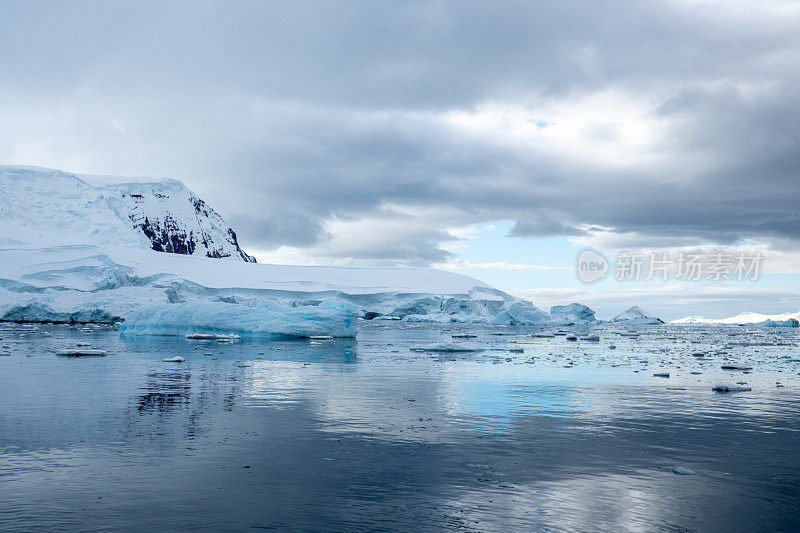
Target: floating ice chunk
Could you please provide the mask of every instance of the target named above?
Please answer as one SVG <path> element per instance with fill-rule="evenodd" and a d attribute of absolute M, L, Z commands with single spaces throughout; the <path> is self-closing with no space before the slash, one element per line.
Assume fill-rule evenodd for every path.
<path fill-rule="evenodd" d="M 713 391 L 722 392 L 730 392 L 749 391 L 753 390 L 747 386 L 730 383 L 716 383 L 712 389 Z"/>
<path fill-rule="evenodd" d="M 91 349 L 85 349 L 78 348 L 74 349 L 68 349 L 58 350 L 55 354 L 61 356 L 80 357 L 101 357 L 106 356 L 107 352 L 103 350 Z"/>
<path fill-rule="evenodd" d="M 122 335 L 155 335 L 220 334 L 234 332 L 238 334 L 261 335 L 284 337 L 307 337 L 316 336 L 355 337 L 358 311 L 355 307 L 346 304 L 327 301 L 314 305 L 293 307 L 273 302 L 265 302 L 252 306 L 211 301 L 196 301 L 187 303 L 163 304 L 133 312 L 120 329 Z"/>
<path fill-rule="evenodd" d="M 746 364 L 732 363 L 726 363 L 721 366 L 721 369 L 728 370 L 752 370 L 752 366 Z"/>
<path fill-rule="evenodd" d="M 178 356 L 174 356 L 174 357 L 162 359 L 162 362 L 179 362 L 177 363 L 184 362 L 186 359 L 184 357 Z"/>
<path fill-rule="evenodd" d="M 329 335 L 313 335 L 308 337 L 310 338 L 308 339 L 319 340 L 333 340 L 334 338 L 333 336 Z"/>
<path fill-rule="evenodd" d="M 411 351 L 420 352 L 475 352 L 482 351 L 482 349 L 472 345 L 464 344 L 459 344 L 451 342 L 442 343 L 429 345 L 411 348 Z"/>
<path fill-rule="evenodd" d="M 671 471 L 675 474 L 680 475 L 695 475 L 696 473 L 695 471 L 689 468 L 681 466 L 673 466 Z"/>
<path fill-rule="evenodd" d="M 218 334 L 196 333 L 191 333 L 184 336 L 186 339 L 195 340 L 237 340 L 241 339 L 241 335 L 231 334 Z"/>

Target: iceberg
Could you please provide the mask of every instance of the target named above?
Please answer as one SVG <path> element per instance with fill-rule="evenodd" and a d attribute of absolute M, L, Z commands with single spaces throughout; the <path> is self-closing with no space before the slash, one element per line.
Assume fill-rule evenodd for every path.
<path fill-rule="evenodd" d="M 527 305 L 518 302 L 511 305 L 507 310 L 500 313 L 495 317 L 492 323 L 498 325 L 526 325 L 549 324 L 565 324 L 564 320 L 553 316 L 549 313 L 543 311 L 532 305 Z"/>
<path fill-rule="evenodd" d="M 759 323 L 753 324 L 754 326 L 765 327 L 800 327 L 800 322 L 796 319 L 791 318 L 787 320 L 771 320 L 769 319 Z"/>
<path fill-rule="evenodd" d="M 665 323 L 661 319 L 648 314 L 638 306 L 634 306 L 614 317 L 611 322 L 618 323 L 643 325 L 660 324 Z"/>
<path fill-rule="evenodd" d="M 157 305 L 136 311 L 129 316 L 120 329 L 121 335 L 158 335 L 195 337 L 199 334 L 205 336 L 236 334 L 275 337 L 311 337 L 316 336 L 355 337 L 357 312 L 354 307 L 335 302 L 323 302 L 318 305 L 292 307 L 274 302 L 264 302 L 255 306 L 202 301 Z"/>
<path fill-rule="evenodd" d="M 596 321 L 595 312 L 587 306 L 577 303 L 573 303 L 568 305 L 558 305 L 551 307 L 550 314 L 571 323 L 587 323 Z"/>

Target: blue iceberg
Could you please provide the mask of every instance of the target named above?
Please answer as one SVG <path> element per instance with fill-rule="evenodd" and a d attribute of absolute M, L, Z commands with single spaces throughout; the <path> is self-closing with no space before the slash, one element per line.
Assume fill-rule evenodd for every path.
<path fill-rule="evenodd" d="M 181 336 L 197 334 L 232 334 L 277 337 L 309 337 L 316 336 L 355 337 L 358 310 L 346 304 L 324 301 L 318 305 L 292 306 L 274 302 L 263 302 L 254 306 L 224 303 L 217 301 L 191 301 L 193 302 L 160 304 L 133 312 L 122 325 L 119 332 L 124 335 L 160 335 Z"/>

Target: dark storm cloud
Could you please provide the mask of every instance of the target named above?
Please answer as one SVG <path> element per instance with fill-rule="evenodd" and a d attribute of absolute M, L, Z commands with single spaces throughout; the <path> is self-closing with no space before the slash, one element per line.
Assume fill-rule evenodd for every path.
<path fill-rule="evenodd" d="M 491 220 L 515 220 L 513 237 L 579 235 L 593 225 L 615 234 L 635 233 L 638 240 L 673 238 L 730 243 L 743 239 L 797 239 L 800 226 L 800 12 L 792 2 L 675 2 L 288 2 L 0 2 L 0 124 L 0 157 L 4 162 L 47 165 L 76 171 L 165 176 L 183 179 L 219 209 L 252 247 L 313 246 L 331 256 L 426 262 L 448 257 L 438 244 L 446 239 L 444 228 Z M 424 214 L 408 218 L 390 241 L 359 246 L 326 233 L 326 221 L 364 219 L 363 232 L 393 224 L 397 217 L 387 205 L 412 206 Z M 567 138 L 520 136 L 501 119 L 481 129 L 488 105 L 508 110 L 510 122 L 520 113 L 544 133 L 581 117 L 587 122 Z M 634 101 L 634 116 L 608 117 L 604 105 L 622 111 Z M 641 149 L 631 122 L 647 123 Z M 568 112 L 599 98 L 583 117 Z"/>

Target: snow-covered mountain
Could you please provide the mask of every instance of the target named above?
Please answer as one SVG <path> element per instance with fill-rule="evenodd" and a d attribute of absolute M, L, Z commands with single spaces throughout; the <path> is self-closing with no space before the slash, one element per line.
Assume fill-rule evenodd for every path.
<path fill-rule="evenodd" d="M 4 167 L 0 171 L 0 246 L 37 247 L 77 244 L 144 246 L 160 252 L 203 256 L 211 258 L 230 258 L 250 262 L 256 261 L 241 249 L 234 231 L 226 225 L 221 216 L 180 182 L 173 180 L 125 183 L 97 186 L 91 185 L 76 175 L 55 170 L 30 167 Z"/>

